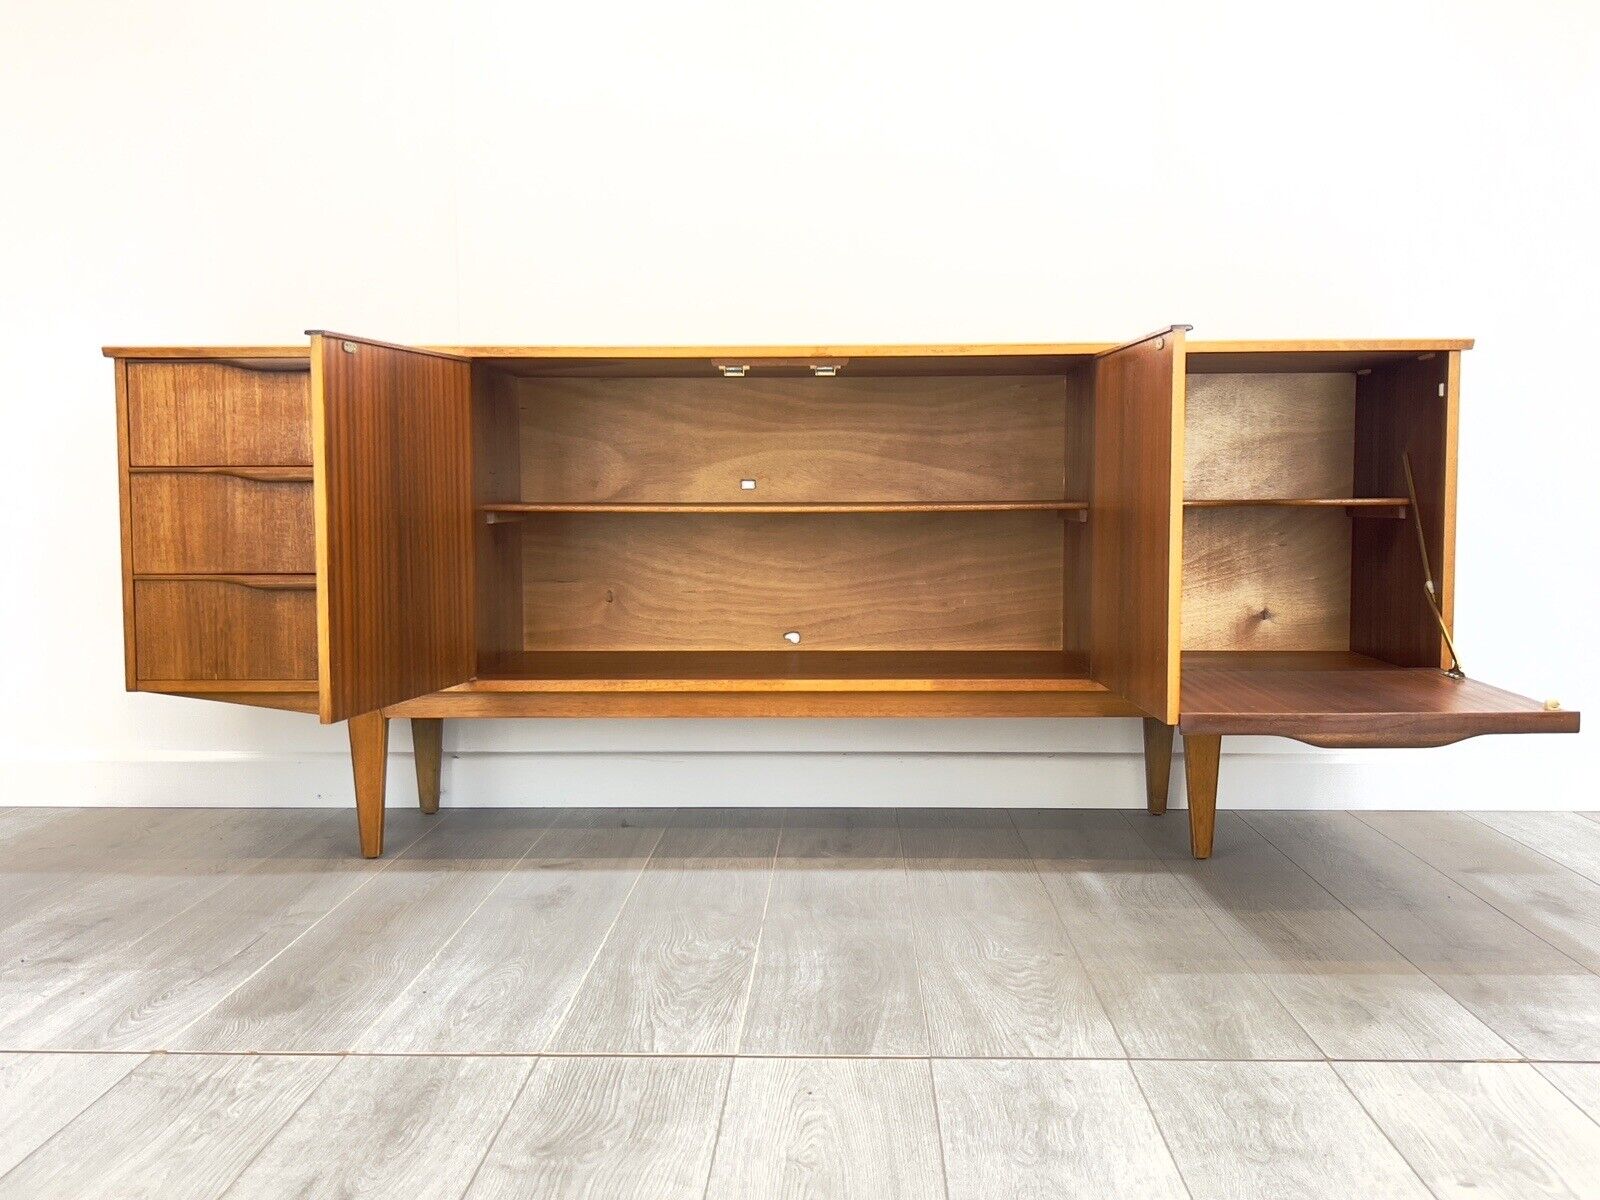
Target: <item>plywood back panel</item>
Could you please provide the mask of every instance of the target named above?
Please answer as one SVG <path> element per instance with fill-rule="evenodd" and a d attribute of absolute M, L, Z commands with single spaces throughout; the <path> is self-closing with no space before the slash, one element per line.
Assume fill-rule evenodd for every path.
<path fill-rule="evenodd" d="M 515 379 L 520 411 L 522 456 L 521 496 L 501 497 L 508 500 L 583 502 L 612 501 L 697 502 L 1046 500 L 1064 497 L 1065 379 L 1042 375 L 897 378 L 802 377 L 581 379 L 575 378 Z"/>
<path fill-rule="evenodd" d="M 1189 374 L 1185 407 L 1185 452 L 1184 493 L 1186 499 L 1322 498 L 1352 496 L 1355 431 L 1356 375 L 1349 373 L 1307 374 Z"/>
<path fill-rule="evenodd" d="M 324 721 L 341 720 L 467 680 L 475 669 L 472 438 L 470 366 L 466 361 L 335 335 L 315 334 L 311 346 L 317 554 L 320 713 Z"/>
<path fill-rule="evenodd" d="M 786 631 L 802 634 L 796 650 L 1057 650 L 1062 636 L 1062 539 L 1059 516 L 1045 512 L 827 516 L 551 515 L 522 522 L 523 633 L 528 650 L 787 650 Z"/>
<path fill-rule="evenodd" d="M 1090 659 L 1092 676 L 1149 714 L 1174 725 L 1178 716 L 1179 624 L 1179 576 L 1183 530 L 1181 500 L 1184 417 L 1184 334 L 1179 328 L 1106 354 L 1096 361 L 1094 384 L 1094 473 L 1089 524 L 1091 543 Z"/>
<path fill-rule="evenodd" d="M 1352 521 L 1342 509 L 1254 508 L 1191 509 L 1185 515 L 1182 624 L 1183 647 L 1187 650 L 1241 650 L 1264 651 L 1344 650 L 1350 647 L 1351 579 L 1351 526 L 1398 525 L 1397 521 Z"/>
<path fill-rule="evenodd" d="M 1356 420 L 1356 485 L 1367 494 L 1406 495 L 1402 455 L 1409 449 L 1418 493 L 1418 508 L 1446 623 L 1453 615 L 1457 421 L 1460 354 L 1452 352 L 1411 360 L 1374 371 L 1360 380 Z M 1426 596 L 1413 519 L 1403 521 L 1361 521 L 1354 532 L 1351 649 L 1403 666 L 1439 666 L 1449 659 Z"/>

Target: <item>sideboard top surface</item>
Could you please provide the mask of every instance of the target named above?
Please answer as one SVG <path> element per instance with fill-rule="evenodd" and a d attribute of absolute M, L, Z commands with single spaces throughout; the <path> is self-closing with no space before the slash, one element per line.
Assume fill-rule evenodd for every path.
<path fill-rule="evenodd" d="M 1088 358 L 1116 349 L 1121 343 L 1068 343 L 755 345 L 591 346 L 442 345 L 419 347 L 475 359 L 756 358 L 934 358 L 1038 356 Z M 1471 349 L 1473 339 L 1300 339 L 1187 342 L 1187 355 L 1228 357 L 1267 354 L 1403 355 Z M 309 357 L 308 344 L 272 346 L 105 346 L 105 357 L 132 359 L 292 359 Z"/>

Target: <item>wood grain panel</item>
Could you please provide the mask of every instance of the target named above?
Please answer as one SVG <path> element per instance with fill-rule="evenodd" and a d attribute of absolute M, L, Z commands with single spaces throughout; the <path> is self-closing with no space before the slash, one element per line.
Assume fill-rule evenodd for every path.
<path fill-rule="evenodd" d="M 842 516 L 753 516 L 736 520 L 691 516 L 548 516 L 524 525 L 524 646 L 542 650 L 787 650 L 785 632 L 799 632 L 802 650 L 917 650 L 1059 649 L 1062 629 L 1062 544 L 1058 518 L 1047 513 Z"/>
<path fill-rule="evenodd" d="M 220 474 L 138 473 L 130 477 L 133 570 L 143 573 L 315 573 L 315 559 L 312 485 L 308 482 L 263 481 Z"/>
<path fill-rule="evenodd" d="M 1356 376 L 1349 373 L 1190 375 L 1186 379 L 1184 495 L 1186 499 L 1221 499 L 1352 496 L 1353 478 Z"/>
<path fill-rule="evenodd" d="M 303 371 L 263 370 L 216 362 L 133 362 L 127 364 L 130 463 L 135 466 L 186 465 L 308 465 L 312 459 L 308 377 Z"/>
<path fill-rule="evenodd" d="M 1094 477 L 1091 504 L 1091 547 L 1090 656 L 1093 676 L 1149 714 L 1174 724 L 1177 716 L 1182 522 L 1181 493 L 1184 415 L 1184 330 L 1176 327 L 1096 359 L 1094 386 Z"/>
<path fill-rule="evenodd" d="M 1357 393 L 1355 483 L 1363 495 L 1406 495 L 1402 455 L 1409 449 L 1418 493 L 1418 508 L 1446 623 L 1453 620 L 1457 422 L 1459 403 L 1459 353 L 1409 360 L 1361 377 Z M 1413 521 L 1363 522 L 1353 530 L 1351 648 L 1403 666 L 1448 665 L 1449 657 L 1428 603 Z"/>
<path fill-rule="evenodd" d="M 471 373 L 467 361 L 315 332 L 312 338 L 312 398 L 315 440 L 320 714 L 324 722 L 339 720 L 460 682 L 473 674 L 475 657 Z"/>
<path fill-rule="evenodd" d="M 1342 509 L 1246 507 L 1187 510 L 1184 520 L 1183 648 L 1187 650 L 1343 650 L 1349 647 L 1351 595 L 1351 522 Z"/>
<path fill-rule="evenodd" d="M 666 501 L 687 502 L 1048 500 L 1062 498 L 1065 382 L 1057 377 L 798 378 L 753 376 L 739 379 L 517 379 L 522 443 L 522 497 L 534 501 Z M 755 480 L 755 490 L 743 489 L 740 480 Z"/>
<path fill-rule="evenodd" d="M 137 671 L 141 679 L 177 681 L 204 680 L 311 680 L 317 675 L 314 584 L 311 577 L 261 576 L 251 583 L 207 579 L 137 580 L 135 584 Z"/>

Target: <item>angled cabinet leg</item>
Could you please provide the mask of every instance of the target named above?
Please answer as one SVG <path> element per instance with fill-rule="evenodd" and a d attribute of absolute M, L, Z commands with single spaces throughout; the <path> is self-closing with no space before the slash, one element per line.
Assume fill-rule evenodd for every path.
<path fill-rule="evenodd" d="M 1174 727 L 1154 718 L 1145 718 L 1143 722 L 1144 749 L 1147 789 L 1147 805 L 1150 815 L 1160 815 L 1166 813 L 1168 800 L 1174 737 Z"/>
<path fill-rule="evenodd" d="M 364 857 L 373 858 L 381 856 L 383 848 L 388 732 L 388 719 L 377 711 L 351 717 L 347 722 L 355 784 L 356 804 L 361 851 Z"/>
<path fill-rule="evenodd" d="M 438 718 L 413 718 L 410 723 L 413 741 L 419 805 L 421 811 L 426 814 L 438 813 L 440 799 L 442 754 L 442 732 L 443 720 Z"/>
<path fill-rule="evenodd" d="M 1212 852 L 1220 758 L 1221 735 L 1184 735 L 1185 772 L 1192 854 L 1195 859 L 1208 859 Z"/>

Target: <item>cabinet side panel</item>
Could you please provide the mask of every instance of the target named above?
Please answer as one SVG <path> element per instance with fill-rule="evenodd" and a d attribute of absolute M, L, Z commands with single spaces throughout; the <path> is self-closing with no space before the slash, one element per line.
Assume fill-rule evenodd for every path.
<path fill-rule="evenodd" d="M 477 647 L 480 666 L 522 650 L 522 535 L 517 521 L 494 524 L 478 524 L 475 529 L 477 584 Z M 521 499 L 520 423 L 518 416 L 518 395 L 509 378 L 501 371 L 477 363 L 473 369 L 473 420 L 475 495 L 479 504 Z"/>
<path fill-rule="evenodd" d="M 1064 498 L 1089 502 L 1093 489 L 1094 419 L 1093 366 L 1086 364 L 1067 375 L 1067 398 L 1065 418 L 1065 443 Z M 1091 533 L 1087 522 L 1068 519 L 1061 521 L 1063 544 L 1063 614 L 1062 649 L 1085 655 L 1089 652 L 1092 563 Z"/>
<path fill-rule="evenodd" d="M 1404 454 L 1409 451 L 1418 494 L 1418 508 L 1430 561 L 1447 624 L 1453 615 L 1456 451 L 1456 427 L 1459 396 L 1459 353 L 1449 351 L 1377 369 L 1358 379 L 1356 421 L 1356 494 L 1405 496 Z M 1357 521 L 1352 529 L 1351 649 L 1401 666 L 1439 666 L 1449 658 L 1427 600 L 1413 518 L 1402 521 Z"/>
<path fill-rule="evenodd" d="M 1094 391 L 1094 479 L 1090 513 L 1092 552 L 1090 674 L 1148 714 L 1171 724 L 1177 721 L 1182 543 L 1183 422 L 1185 361 L 1183 331 L 1176 329 L 1106 354 L 1096 361 Z"/>
<path fill-rule="evenodd" d="M 130 454 L 127 373 L 127 362 L 119 358 L 114 361 L 116 406 L 118 462 L 118 481 L 121 539 L 121 566 L 125 671 L 125 687 L 132 692 L 137 686 L 135 595 L 133 583 L 131 502 L 130 496 L 129 465 Z"/>
<path fill-rule="evenodd" d="M 470 363 L 463 360 L 319 333 L 312 342 L 312 388 L 317 536 L 320 712 L 324 721 L 341 720 L 464 681 L 473 674 L 475 647 Z"/>

